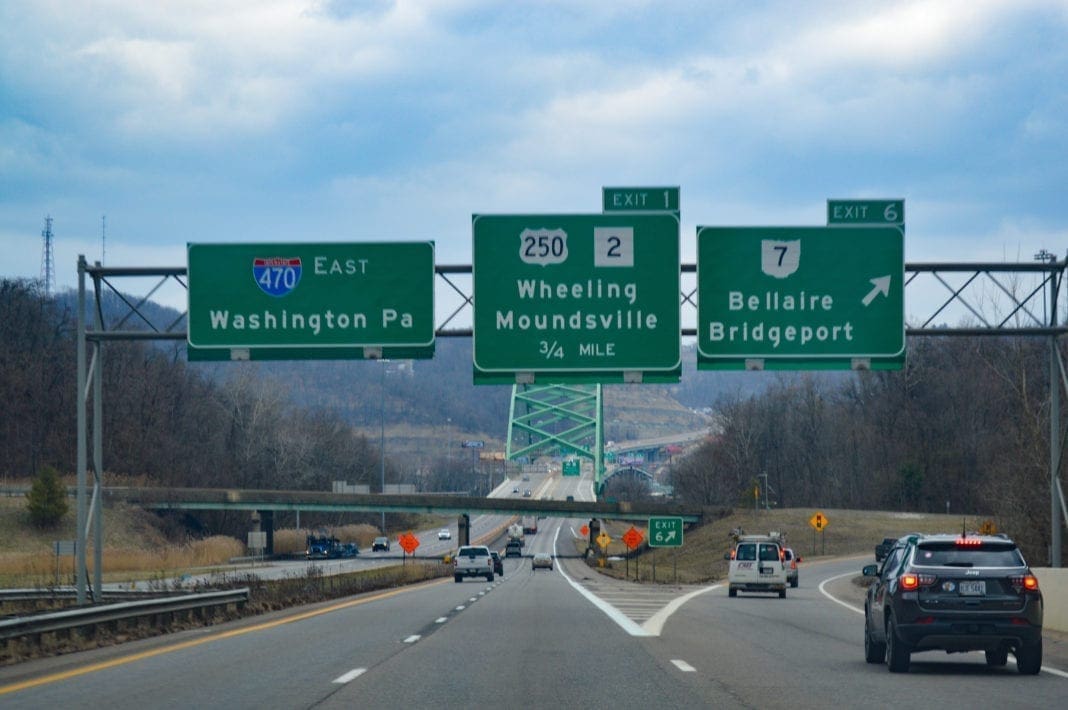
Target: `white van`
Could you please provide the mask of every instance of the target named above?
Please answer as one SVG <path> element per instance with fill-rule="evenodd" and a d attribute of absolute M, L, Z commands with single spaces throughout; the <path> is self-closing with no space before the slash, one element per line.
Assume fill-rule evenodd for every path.
<path fill-rule="evenodd" d="M 781 539 L 778 535 L 744 535 L 739 537 L 734 548 L 727 556 L 730 560 L 728 578 L 728 597 L 736 597 L 738 591 L 753 592 L 777 592 L 780 598 L 786 598 L 787 570 L 783 558 L 784 554 Z"/>

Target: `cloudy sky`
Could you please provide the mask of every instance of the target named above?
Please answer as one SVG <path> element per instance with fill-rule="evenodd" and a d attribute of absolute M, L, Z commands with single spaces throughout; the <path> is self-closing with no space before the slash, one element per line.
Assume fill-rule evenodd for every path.
<path fill-rule="evenodd" d="M 604 185 L 680 185 L 683 261 L 694 262 L 696 225 L 823 225 L 827 198 L 902 197 L 907 201 L 906 261 L 1029 261 L 1042 248 L 1064 257 L 1068 244 L 1068 2 L 1061 0 L 838 2 L 495 0 L 109 0 L 5 0 L 0 3 L 0 276 L 39 277 L 45 216 L 53 217 L 57 286 L 74 286 L 78 253 L 113 266 L 184 266 L 186 242 L 435 240 L 438 264 L 470 264 L 471 213 L 598 212 Z"/>

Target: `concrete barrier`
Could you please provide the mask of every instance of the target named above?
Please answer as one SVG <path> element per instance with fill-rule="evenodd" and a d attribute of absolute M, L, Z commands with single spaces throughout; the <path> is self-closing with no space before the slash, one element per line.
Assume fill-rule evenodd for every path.
<path fill-rule="evenodd" d="M 1031 568 L 1039 582 L 1039 587 L 1043 594 L 1044 608 L 1043 627 L 1062 632 L 1068 632 L 1068 568 Z"/>

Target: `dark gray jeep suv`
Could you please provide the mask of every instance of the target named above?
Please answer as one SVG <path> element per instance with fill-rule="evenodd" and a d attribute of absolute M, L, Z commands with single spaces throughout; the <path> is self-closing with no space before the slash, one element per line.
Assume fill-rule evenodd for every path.
<path fill-rule="evenodd" d="M 887 554 L 881 568 L 874 564 L 863 567 L 863 575 L 875 578 L 868 591 L 865 606 L 864 654 L 868 663 L 886 662 L 891 672 L 908 672 L 912 653 L 930 650 L 943 650 L 949 653 L 984 650 L 988 666 L 1005 666 L 1008 652 L 1013 652 L 1020 674 L 1038 674 L 1042 661 L 1043 599 L 1036 579 L 1014 542 L 1003 535 L 932 535 L 912 535 L 899 539 Z"/>

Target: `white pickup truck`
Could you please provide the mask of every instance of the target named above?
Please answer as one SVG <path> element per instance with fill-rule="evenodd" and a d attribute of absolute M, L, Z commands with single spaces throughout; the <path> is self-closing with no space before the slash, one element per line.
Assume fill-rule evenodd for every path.
<path fill-rule="evenodd" d="M 777 535 L 744 535 L 739 538 L 734 548 L 727 556 L 730 561 L 728 576 L 728 597 L 736 597 L 738 591 L 755 592 L 777 592 L 780 598 L 786 598 L 787 570 L 783 558 L 782 539 Z"/>
<path fill-rule="evenodd" d="M 493 561 L 488 546 L 461 546 L 454 557 L 454 580 L 458 583 L 462 582 L 465 577 L 483 577 L 492 582 L 494 578 L 494 570 Z"/>

